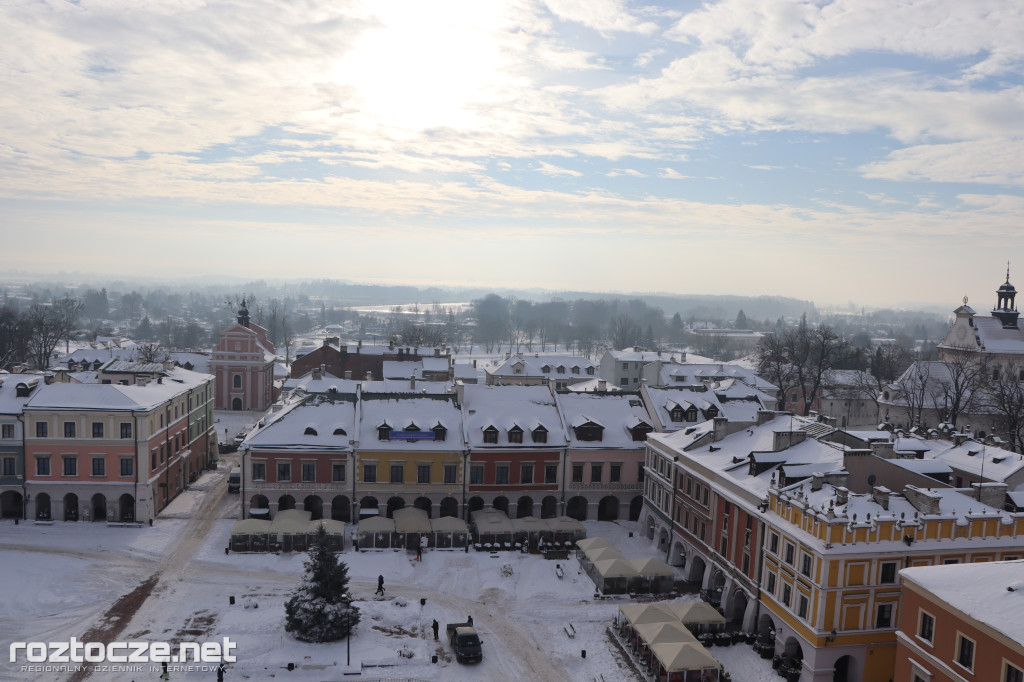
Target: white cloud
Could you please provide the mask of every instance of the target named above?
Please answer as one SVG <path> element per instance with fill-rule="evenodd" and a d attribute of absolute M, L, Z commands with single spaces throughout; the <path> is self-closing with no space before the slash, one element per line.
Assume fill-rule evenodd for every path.
<path fill-rule="evenodd" d="M 666 167 L 664 168 L 660 168 L 660 172 L 659 177 L 667 179 L 687 179 L 691 177 L 680 173 L 672 168 Z"/>
<path fill-rule="evenodd" d="M 563 20 L 576 22 L 600 32 L 633 32 L 647 35 L 657 30 L 657 25 L 652 22 L 643 22 L 628 11 L 623 0 L 544 0 L 551 12 Z"/>
<path fill-rule="evenodd" d="M 993 138 L 985 140 L 944 144 L 918 145 L 894 151 L 885 159 L 864 165 L 859 169 L 866 177 L 898 181 L 961 182 L 1024 186 L 1024 168 L 1021 164 L 1021 159 L 1024 155 L 1024 139 Z"/>
<path fill-rule="evenodd" d="M 562 175 L 564 176 L 579 177 L 583 176 L 582 172 L 557 166 L 541 161 L 539 161 L 539 171 L 545 175 L 554 176 Z"/>

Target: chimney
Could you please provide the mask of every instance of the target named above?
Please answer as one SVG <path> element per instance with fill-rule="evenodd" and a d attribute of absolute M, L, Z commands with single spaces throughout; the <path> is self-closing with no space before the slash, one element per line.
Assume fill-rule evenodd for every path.
<path fill-rule="evenodd" d="M 403 348 L 398 348 L 398 360 L 401 361 L 403 360 L 404 350 Z"/>
<path fill-rule="evenodd" d="M 474 359 L 472 365 L 475 370 L 477 367 L 477 361 L 478 360 Z"/>
<path fill-rule="evenodd" d="M 723 440 L 727 434 L 727 427 L 728 419 L 724 417 L 715 417 L 713 420 L 713 441 L 716 442 Z"/>
<path fill-rule="evenodd" d="M 807 433 L 803 431 L 775 431 L 773 434 L 773 452 L 779 452 L 802 442 L 806 439 Z"/>
<path fill-rule="evenodd" d="M 418 352 L 418 346 L 414 348 L 413 355 L 418 357 L 419 353 Z"/>
<path fill-rule="evenodd" d="M 366 381 L 369 382 L 373 380 L 372 371 L 368 370 L 366 373 Z"/>
<path fill-rule="evenodd" d="M 441 349 L 439 348 L 434 348 L 434 357 L 440 357 L 440 353 Z"/>
<path fill-rule="evenodd" d="M 414 374 L 410 376 L 410 389 L 415 389 L 416 379 L 415 381 L 415 376 Z"/>
<path fill-rule="evenodd" d="M 760 426 L 770 421 L 775 417 L 775 413 L 773 411 L 765 410 L 758 410 L 757 415 L 756 421 L 756 425 Z"/>
<path fill-rule="evenodd" d="M 352 379 L 352 370 L 345 370 L 344 373 L 344 377 L 347 381 Z"/>
<path fill-rule="evenodd" d="M 389 350 L 394 350 L 394 340 L 392 339 L 389 340 L 389 344 L 388 346 Z"/>
<path fill-rule="evenodd" d="M 838 486 L 835 488 L 836 496 L 835 502 L 836 506 L 841 506 L 847 504 L 849 492 L 847 488 L 842 486 Z"/>
<path fill-rule="evenodd" d="M 871 447 L 872 453 L 877 456 L 884 459 L 892 459 L 895 457 L 894 450 L 894 443 L 891 441 L 884 441 L 882 442 L 871 442 Z"/>
<path fill-rule="evenodd" d="M 1004 509 L 1006 501 L 1006 495 L 1008 487 L 1006 483 L 971 483 L 972 487 L 975 488 L 975 496 L 981 503 L 999 510 Z"/>
<path fill-rule="evenodd" d="M 607 381 L 602 379 L 598 380 L 597 385 L 599 391 L 605 391 L 607 388 Z"/>
<path fill-rule="evenodd" d="M 907 485 L 904 489 L 903 494 L 907 500 L 916 510 L 922 514 L 934 515 L 940 513 L 940 504 L 941 496 L 937 493 L 930 490 L 911 485 Z"/>
<path fill-rule="evenodd" d="M 962 432 L 958 432 L 953 434 L 953 438 L 954 446 L 960 446 L 965 442 L 970 439 L 970 435 Z"/>
<path fill-rule="evenodd" d="M 321 365 L 321 368 L 314 368 L 312 371 L 312 380 L 321 380 L 323 377 L 323 370 Z"/>
<path fill-rule="evenodd" d="M 888 510 L 889 508 L 890 490 L 884 486 L 874 486 L 872 495 L 875 502 L 880 505 L 883 509 Z"/>
<path fill-rule="evenodd" d="M 823 474 L 819 472 L 813 472 L 811 479 L 811 491 L 817 491 L 821 490 L 824 478 Z"/>
<path fill-rule="evenodd" d="M 361 352 L 362 343 L 362 339 L 359 339 L 357 342 L 357 354 Z"/>

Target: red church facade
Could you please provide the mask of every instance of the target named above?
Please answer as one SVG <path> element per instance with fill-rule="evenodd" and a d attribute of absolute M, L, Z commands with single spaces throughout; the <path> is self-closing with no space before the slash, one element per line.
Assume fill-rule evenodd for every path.
<path fill-rule="evenodd" d="M 250 321 L 244 300 L 238 314 L 238 324 L 224 331 L 219 342 L 213 349 L 209 365 L 210 371 L 215 377 L 215 408 L 225 410 L 263 411 L 268 409 L 274 398 L 274 379 L 273 370 L 276 359 L 274 345 L 268 341 L 266 329 Z"/>

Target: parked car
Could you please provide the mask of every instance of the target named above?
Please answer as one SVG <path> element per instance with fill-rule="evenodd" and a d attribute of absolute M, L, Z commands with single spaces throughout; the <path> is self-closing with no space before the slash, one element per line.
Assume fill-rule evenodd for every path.
<path fill-rule="evenodd" d="M 446 627 L 449 640 L 455 651 L 456 659 L 459 663 L 478 662 L 482 661 L 482 643 L 475 629 L 470 622 L 463 623 L 450 623 Z"/>
<path fill-rule="evenodd" d="M 228 483 L 228 493 L 236 493 L 240 491 L 241 481 L 241 469 L 236 467 L 229 472 Z"/>

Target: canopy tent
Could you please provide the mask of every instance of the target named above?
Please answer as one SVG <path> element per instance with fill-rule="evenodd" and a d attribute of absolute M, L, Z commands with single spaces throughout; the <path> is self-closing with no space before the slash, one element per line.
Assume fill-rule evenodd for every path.
<path fill-rule="evenodd" d="M 586 531 L 582 524 L 578 520 L 565 516 L 546 519 L 552 532 L 554 543 L 571 543 L 576 542 L 586 537 Z"/>
<path fill-rule="evenodd" d="M 265 534 L 270 532 L 271 522 L 267 520 L 250 518 L 236 522 L 232 527 L 231 531 L 231 535 L 240 535 Z"/>
<path fill-rule="evenodd" d="M 426 511 L 415 507 L 405 507 L 394 512 L 393 517 L 396 532 L 401 533 L 432 533 L 431 521 Z"/>
<path fill-rule="evenodd" d="M 266 551 L 270 544 L 270 532 L 271 522 L 267 520 L 250 518 L 236 522 L 232 527 L 230 534 L 229 547 L 233 552 Z"/>
<path fill-rule="evenodd" d="M 594 537 L 592 538 L 586 538 L 578 540 L 576 543 L 577 548 L 582 552 L 594 547 L 610 547 L 614 545 L 609 540 L 598 537 Z"/>
<path fill-rule="evenodd" d="M 668 609 L 666 609 L 664 604 L 628 604 L 620 607 L 620 611 L 621 621 L 627 623 L 634 628 L 640 625 L 654 623 L 679 622 L 678 617 Z"/>
<path fill-rule="evenodd" d="M 515 528 L 512 522 L 503 512 L 492 509 L 478 510 L 472 513 L 471 518 L 476 538 L 476 542 L 488 549 L 495 548 L 511 548 Z"/>
<path fill-rule="evenodd" d="M 697 639 L 683 626 L 676 622 L 662 622 L 660 623 L 648 623 L 637 625 L 635 630 L 640 639 L 649 646 L 665 643 L 697 643 Z"/>
<path fill-rule="evenodd" d="M 675 580 L 675 572 L 668 564 L 659 558 L 648 558 L 631 560 L 630 562 L 638 571 L 640 578 L 632 588 L 635 592 L 664 593 L 673 591 Z"/>
<path fill-rule="evenodd" d="M 630 581 L 637 579 L 639 575 L 629 562 L 620 557 L 603 559 L 593 562 L 585 562 L 581 564 L 584 569 L 593 580 L 597 589 L 606 594 L 625 594 L 628 590 Z"/>
<path fill-rule="evenodd" d="M 465 521 L 456 517 L 441 517 L 429 520 L 436 547 L 446 548 L 453 547 L 466 547 L 469 535 L 469 529 Z"/>
<path fill-rule="evenodd" d="M 684 673 L 690 671 L 699 671 L 703 674 L 707 672 L 707 679 L 713 682 L 719 679 L 720 665 L 700 643 L 662 643 L 652 645 L 650 648 L 659 669 L 668 676 L 669 681 L 684 679 L 679 673 Z"/>
<path fill-rule="evenodd" d="M 385 517 L 377 516 L 360 520 L 358 527 L 358 537 L 359 547 L 364 549 L 377 548 L 386 548 L 391 547 L 393 536 L 395 532 L 395 521 Z"/>
<path fill-rule="evenodd" d="M 707 602 L 701 601 L 688 601 L 684 602 L 675 602 L 663 605 L 668 609 L 686 626 L 704 625 L 709 626 L 723 626 L 726 622 L 726 618 Z"/>
<path fill-rule="evenodd" d="M 311 531 L 311 513 L 307 511 L 294 509 L 279 511 L 271 523 L 271 532 L 278 535 L 287 534 L 305 534 Z"/>
<path fill-rule="evenodd" d="M 605 547 L 597 547 L 589 550 L 585 550 L 584 554 L 586 560 L 592 563 L 605 560 L 614 559 L 625 559 L 619 550 L 615 547 L 611 546 Z"/>

